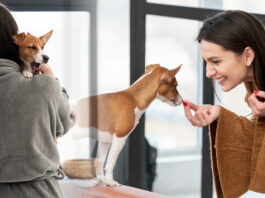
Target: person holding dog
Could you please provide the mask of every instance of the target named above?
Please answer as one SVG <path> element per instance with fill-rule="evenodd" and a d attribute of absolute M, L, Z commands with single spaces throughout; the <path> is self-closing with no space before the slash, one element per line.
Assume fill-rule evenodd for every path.
<path fill-rule="evenodd" d="M 12 36 L 18 33 L 18 28 L 16 23 L 10 12 L 4 5 L 0 4 L 0 105 L 0 197 L 7 198 L 12 198 L 16 197 L 25 198 L 37 198 L 43 197 L 62 198 L 63 194 L 57 180 L 63 178 L 63 173 L 60 167 L 60 162 L 56 142 L 56 137 L 63 135 L 72 127 L 75 121 L 75 117 L 72 113 L 68 100 L 68 96 L 66 92 L 55 78 L 49 65 L 41 65 L 42 75 L 36 75 L 31 79 L 26 78 L 22 75 L 23 63 L 19 58 L 18 47 L 12 39 Z"/>
<path fill-rule="evenodd" d="M 187 100 L 183 102 L 184 106 L 185 115 L 192 125 L 200 127 L 210 125 L 211 159 L 216 191 L 218 198 L 225 197 L 236 198 L 250 190 L 262 193 L 265 193 L 265 103 L 263 102 L 265 98 L 265 31 L 264 26 L 261 21 L 251 14 L 241 11 L 226 11 L 206 20 L 199 32 L 197 39 L 200 44 L 203 59 L 206 61 L 206 76 L 218 82 L 223 92 L 228 92 L 241 83 L 244 83 L 247 91 L 245 99 L 252 111 L 253 116 L 250 120 L 245 117 L 237 115 L 221 106 L 211 105 L 197 105 Z M 194 114 L 190 113 L 194 110 Z"/>

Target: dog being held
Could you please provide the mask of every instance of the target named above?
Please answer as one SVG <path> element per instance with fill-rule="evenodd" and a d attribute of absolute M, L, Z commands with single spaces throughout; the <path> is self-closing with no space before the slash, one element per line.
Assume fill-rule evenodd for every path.
<path fill-rule="evenodd" d="M 39 68 L 40 64 L 48 62 L 49 58 L 48 56 L 44 54 L 43 49 L 45 45 L 50 38 L 52 34 L 52 30 L 38 38 L 28 33 L 26 35 L 24 32 L 19 34 L 13 35 L 12 37 L 15 44 L 18 45 L 19 49 L 19 55 L 20 59 L 24 62 L 24 65 L 22 69 L 22 74 L 27 78 L 31 78 L 33 77 L 33 73 L 36 74 L 40 72 Z"/>
<path fill-rule="evenodd" d="M 76 138 L 88 137 L 93 137 L 98 139 L 98 144 L 97 157 L 95 160 L 96 175 L 98 180 L 110 186 L 116 186 L 120 185 L 113 179 L 113 170 L 118 156 L 123 148 L 127 138 L 137 125 L 141 116 L 155 98 L 156 98 L 172 106 L 176 106 L 182 104 L 182 98 L 177 89 L 178 83 L 175 77 L 181 67 L 181 65 L 175 69 L 169 70 L 157 64 L 146 66 L 146 72 L 132 85 L 129 88 L 119 92 L 103 94 L 80 99 L 75 105 L 76 117 L 76 123 L 79 128 L 92 128 L 88 133 L 87 130 L 81 130 L 73 131 L 72 135 Z M 106 159 L 107 161 L 104 169 L 104 163 Z M 108 149 L 110 151 L 107 158 Z"/>

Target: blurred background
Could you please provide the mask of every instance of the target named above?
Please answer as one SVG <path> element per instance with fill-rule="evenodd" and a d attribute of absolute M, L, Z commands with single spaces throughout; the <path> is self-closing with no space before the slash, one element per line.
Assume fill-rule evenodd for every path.
<path fill-rule="evenodd" d="M 61 84 L 66 88 L 73 102 L 83 97 L 96 94 L 119 91 L 127 88 L 134 80 L 138 78 L 141 72 L 132 75 L 132 71 L 140 67 L 139 71 L 144 71 L 144 65 L 159 63 L 163 66 L 172 69 L 181 64 L 184 64 L 176 77 L 179 83 L 178 90 L 183 98 L 198 104 L 203 104 L 204 93 L 208 88 L 204 85 L 203 64 L 199 50 L 199 45 L 195 40 L 203 19 L 218 11 L 239 9 L 263 16 L 265 5 L 265 1 L 259 0 L 152 0 L 145 1 L 133 0 L 114 0 L 48 1 L 44 3 L 40 1 L 1 1 L 10 8 L 18 24 L 20 32 L 28 32 L 36 36 L 40 36 L 53 29 L 53 35 L 45 47 L 45 52 L 50 58 L 49 63 L 60 80 Z M 154 101 L 145 113 L 145 118 L 141 129 L 146 140 L 149 144 L 152 152 L 141 157 L 139 161 L 143 160 L 151 166 L 143 167 L 146 177 L 139 175 L 145 181 L 149 171 L 152 179 L 147 181 L 150 185 L 133 185 L 131 158 L 134 141 L 128 141 L 115 169 L 117 177 L 122 184 L 135 186 L 175 198 L 186 198 L 215 197 L 211 180 L 211 175 L 205 174 L 205 170 L 209 170 L 210 164 L 204 164 L 203 157 L 203 132 L 201 128 L 193 127 L 185 118 L 182 105 L 177 107 L 171 107 L 159 101 Z M 93 154 L 95 142 L 86 138 L 77 141 L 69 134 L 59 140 L 59 149 L 62 162 L 68 159 L 79 158 L 90 158 Z M 227 94 L 222 93 L 216 84 L 216 93 L 220 99 L 220 102 L 213 97 L 214 103 L 223 105 L 238 114 L 245 116 L 249 114 L 250 110 L 244 102 L 245 91 L 242 84 Z M 133 35 L 132 25 L 133 17 L 137 18 L 137 12 L 144 14 L 139 23 L 143 20 L 145 28 L 141 30 L 145 37 L 138 50 L 144 45 L 144 64 L 133 65 L 132 49 Z M 179 9 L 183 16 L 162 14 L 148 14 L 148 7 L 154 6 L 159 13 L 159 9 L 164 10 Z M 193 12 L 184 13 L 191 8 L 204 13 L 202 18 L 195 19 Z M 209 178 L 208 186 L 202 183 Z M 142 148 L 146 149 L 146 144 L 141 144 Z M 137 159 L 138 155 L 134 154 L 133 159 Z M 204 197 L 202 190 L 207 191 Z M 138 51 L 137 43 L 133 43 Z M 253 193 L 252 197 L 259 197 Z M 75 127 L 71 130 L 80 130 Z M 209 158 L 208 154 L 205 158 Z"/>

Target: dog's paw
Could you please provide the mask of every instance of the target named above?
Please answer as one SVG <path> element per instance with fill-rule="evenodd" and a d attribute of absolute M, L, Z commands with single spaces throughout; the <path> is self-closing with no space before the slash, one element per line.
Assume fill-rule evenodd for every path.
<path fill-rule="evenodd" d="M 114 180 L 110 180 L 106 179 L 104 182 L 107 186 L 118 187 L 120 186 L 120 184 Z"/>
<path fill-rule="evenodd" d="M 99 181 L 97 180 L 90 180 L 92 181 L 88 182 L 86 187 L 93 187 L 99 185 Z"/>
<path fill-rule="evenodd" d="M 105 176 L 103 175 L 98 175 L 96 176 L 98 181 L 100 182 L 104 182 L 105 180 Z"/>
<path fill-rule="evenodd" d="M 27 71 L 23 71 L 23 75 L 27 78 L 32 78 L 33 76 L 33 74 L 31 72 Z"/>

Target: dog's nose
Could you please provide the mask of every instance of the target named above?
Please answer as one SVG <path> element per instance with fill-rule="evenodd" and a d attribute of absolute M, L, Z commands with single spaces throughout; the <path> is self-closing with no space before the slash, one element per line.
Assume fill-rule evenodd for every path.
<path fill-rule="evenodd" d="M 43 63 L 47 63 L 49 59 L 50 58 L 46 55 L 41 56 L 43 57 Z"/>

